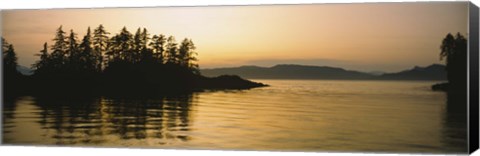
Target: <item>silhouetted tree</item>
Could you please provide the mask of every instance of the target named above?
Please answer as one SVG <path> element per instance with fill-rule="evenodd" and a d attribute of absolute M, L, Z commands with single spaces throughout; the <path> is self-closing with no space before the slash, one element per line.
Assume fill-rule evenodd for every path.
<path fill-rule="evenodd" d="M 149 45 L 153 48 L 154 56 L 158 62 L 163 63 L 164 63 L 164 55 L 166 39 L 164 35 L 162 34 L 158 35 L 154 35 L 152 38 L 152 40 Z"/>
<path fill-rule="evenodd" d="M 118 57 L 119 57 L 119 50 L 118 43 L 117 43 L 119 36 L 117 35 L 115 35 L 111 37 L 107 43 L 107 49 L 105 53 L 106 62 L 104 64 L 105 66 L 109 66 L 107 65 L 114 60 Z"/>
<path fill-rule="evenodd" d="M 131 48 L 132 48 L 132 35 L 126 28 L 124 26 L 120 33 L 116 39 L 117 47 L 118 45 L 120 52 L 120 59 L 126 60 L 128 62 L 133 62 L 135 55 Z"/>
<path fill-rule="evenodd" d="M 104 61 L 103 56 L 106 52 L 108 48 L 109 37 L 106 35 L 110 34 L 110 33 L 106 31 L 104 27 L 100 24 L 94 31 L 93 40 L 92 42 L 94 51 L 94 55 L 96 59 L 95 65 L 96 64 L 97 71 L 101 71 L 102 69 L 103 63 Z"/>
<path fill-rule="evenodd" d="M 141 34 L 141 41 L 142 41 L 141 45 L 143 49 L 147 49 L 148 45 L 149 44 L 147 44 L 150 39 L 149 35 L 150 35 L 145 27 L 144 29 L 143 27 L 143 30 Z"/>
<path fill-rule="evenodd" d="M 119 34 L 117 34 L 110 38 L 110 40 L 107 47 L 108 47 L 108 51 L 106 53 L 108 60 L 109 63 L 121 61 L 132 62 L 134 57 L 132 46 L 133 48 L 133 37 L 131 33 L 125 28 L 127 27 L 123 27 Z"/>
<path fill-rule="evenodd" d="M 49 57 L 48 51 L 48 47 L 47 42 L 45 42 L 42 49 L 39 54 L 35 54 L 35 56 L 39 56 L 40 58 L 36 63 L 31 66 L 34 68 L 34 74 L 38 74 L 43 72 L 46 69 L 48 69 Z"/>
<path fill-rule="evenodd" d="M 5 53 L 7 50 L 9 45 L 7 41 L 2 37 L 1 36 L 2 47 L 1 51 L 2 49 L 2 53 Z"/>
<path fill-rule="evenodd" d="M 3 93 L 2 93 L 4 97 L 10 97 L 10 95 L 15 94 L 22 92 L 22 88 L 24 83 L 23 80 L 24 76 L 19 72 L 17 70 L 18 63 L 17 62 L 17 56 L 15 51 L 13 45 L 8 43 L 5 39 L 2 38 L 3 66 L 3 82 L 2 86 L 4 89 Z"/>
<path fill-rule="evenodd" d="M 154 57 L 153 56 L 153 50 L 149 48 L 148 47 L 148 43 L 150 39 L 149 35 L 146 29 L 145 27 L 140 35 L 141 41 L 140 46 L 140 52 L 141 56 L 140 61 L 153 62 Z"/>
<path fill-rule="evenodd" d="M 54 43 L 51 48 L 52 51 L 51 56 L 51 61 L 53 68 L 58 69 L 63 68 L 66 62 L 67 58 L 67 51 L 68 45 L 65 37 L 65 33 L 62 29 L 62 26 L 60 26 L 57 30 L 55 38 L 53 39 Z"/>
<path fill-rule="evenodd" d="M 189 39 L 185 38 L 180 45 L 178 52 L 177 60 L 178 60 L 180 66 L 189 68 L 190 69 L 196 73 L 200 72 L 199 71 L 198 68 L 198 64 L 196 64 L 197 58 L 194 56 L 198 54 L 194 51 L 196 48 L 191 39 Z"/>
<path fill-rule="evenodd" d="M 454 54 L 455 52 L 455 39 L 453 35 L 449 33 L 448 33 L 444 39 L 443 40 L 441 46 L 440 60 L 442 60 L 445 58 L 446 58 L 445 63 L 446 61 L 447 70 L 448 72 L 448 65 L 450 64 L 451 60 L 450 60 Z"/>
<path fill-rule="evenodd" d="M 440 45 L 441 50 L 440 57 L 441 60 L 445 59 L 446 64 L 447 76 L 450 85 L 450 89 L 462 90 L 466 89 L 467 73 L 467 42 L 466 38 L 459 33 L 455 37 L 449 32 L 443 40 L 441 46 Z"/>
<path fill-rule="evenodd" d="M 92 47 L 92 45 L 91 40 L 92 40 L 90 27 L 88 27 L 87 32 L 83 39 L 82 38 L 82 42 L 80 45 L 81 54 L 80 55 L 81 69 L 85 72 L 93 73 L 94 72 L 100 72 L 100 69 L 98 69 L 98 65 L 99 63 L 98 59 L 102 58 L 100 57 L 102 56 L 98 56 L 98 53 L 95 53 Z"/>
<path fill-rule="evenodd" d="M 178 49 L 176 41 L 174 37 L 173 36 L 169 36 L 167 40 L 166 49 L 166 63 L 173 64 L 177 64 L 177 55 Z"/>
<path fill-rule="evenodd" d="M 70 30 L 70 34 L 66 42 L 67 42 L 68 47 L 66 53 L 68 56 L 68 61 L 67 59 L 66 64 L 67 68 L 70 68 L 67 70 L 73 71 L 77 71 L 81 68 L 82 62 L 80 55 L 79 49 L 78 48 L 77 37 L 76 32 L 75 34 L 73 30 Z"/>
<path fill-rule="evenodd" d="M 4 65 L 3 67 L 5 72 L 12 72 L 16 71 L 17 61 L 17 59 L 16 54 L 14 50 L 13 45 L 9 44 L 2 36 L 1 40 L 2 44 L 3 64 Z"/>
<path fill-rule="evenodd" d="M 12 44 L 9 44 L 5 52 L 4 50 L 3 57 L 3 64 L 4 72 L 6 75 L 9 74 L 18 74 L 17 67 L 18 66 L 17 61 L 17 57 Z"/>
<path fill-rule="evenodd" d="M 132 60 L 130 60 L 134 63 L 140 61 L 140 54 L 143 46 L 142 45 L 143 41 L 142 40 L 141 32 L 141 28 L 138 28 L 133 38 L 132 51 Z"/>

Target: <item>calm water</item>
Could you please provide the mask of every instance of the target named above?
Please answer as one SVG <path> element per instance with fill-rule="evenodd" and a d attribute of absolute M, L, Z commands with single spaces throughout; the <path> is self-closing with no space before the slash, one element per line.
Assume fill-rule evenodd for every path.
<path fill-rule="evenodd" d="M 255 80 L 272 86 L 241 91 L 221 91 L 196 93 L 187 95 L 169 96 L 144 99 L 114 99 L 105 97 L 79 100 L 71 99 L 57 100 L 35 97 L 21 97 L 5 102 L 3 108 L 3 142 L 7 144 L 129 147 L 203 149 L 269 150 L 280 151 L 360 151 L 383 152 L 426 152 L 431 153 L 446 152 L 461 153 L 466 152 L 466 134 L 465 113 L 449 110 L 447 106 L 459 101 L 447 100 L 447 95 L 442 92 L 432 92 L 429 87 L 436 82 L 416 81 L 335 81 L 313 80 L 302 81 L 292 80 Z"/>

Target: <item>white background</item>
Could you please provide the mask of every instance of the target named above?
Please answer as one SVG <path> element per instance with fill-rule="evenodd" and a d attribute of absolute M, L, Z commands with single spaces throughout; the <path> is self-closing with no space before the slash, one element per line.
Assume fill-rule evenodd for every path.
<path fill-rule="evenodd" d="M 424 0 L 179 0 L 105 0 L 0 0 L 0 9 L 37 9 L 60 8 L 83 8 L 116 7 L 133 7 L 156 6 L 196 6 L 219 5 L 241 5 L 274 4 L 291 4 L 328 3 L 343 3 L 384 2 L 397 2 L 426 1 Z M 356 155 L 362 156 L 365 155 L 372 155 L 375 153 L 331 153 L 327 152 L 319 153 L 289 152 L 267 152 L 245 151 L 226 151 L 172 150 L 153 149 L 101 148 L 96 148 L 48 147 L 0 146 L 0 155 L 4 156 L 9 155 L 34 155 L 65 156 L 107 156 L 111 155 L 146 156 L 150 155 L 185 156 L 241 156 L 245 155 L 254 156 L 262 156 L 266 155 L 279 156 L 288 156 L 292 155 L 299 156 L 337 155 L 341 156 Z M 472 0 L 478 7 L 480 0 Z M 377 155 L 400 155 L 398 154 L 374 154 Z M 480 152 L 478 151 L 473 155 L 480 156 Z M 418 154 L 403 154 L 406 155 L 420 155 Z M 447 1 L 445 0 L 434 0 L 437 1 Z"/>

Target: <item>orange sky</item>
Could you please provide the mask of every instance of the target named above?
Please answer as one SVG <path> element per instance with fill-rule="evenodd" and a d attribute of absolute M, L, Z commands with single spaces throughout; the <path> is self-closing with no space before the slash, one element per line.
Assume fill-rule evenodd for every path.
<path fill-rule="evenodd" d="M 439 48 L 442 38 L 449 32 L 467 33 L 468 2 L 443 2 L 441 3 L 386 3 L 352 4 L 276 5 L 250 6 L 181 7 L 135 8 L 89 9 L 24 10 L 2 10 L 2 34 L 15 48 L 18 54 L 20 65 L 29 66 L 39 58 L 33 55 L 42 49 L 42 44 L 46 41 L 51 44 L 57 27 L 63 25 L 65 32 L 71 29 L 83 36 L 88 26 L 94 28 L 102 23 L 110 33 L 117 33 L 125 25 L 133 34 L 138 27 L 145 27 L 153 34 L 174 35 L 180 42 L 184 37 L 192 38 L 197 47 L 200 68 L 225 67 L 247 65 L 271 66 L 277 64 L 287 63 L 291 64 L 324 65 L 343 67 L 349 69 L 365 71 L 398 71 L 418 65 L 423 66 L 439 62 Z"/>

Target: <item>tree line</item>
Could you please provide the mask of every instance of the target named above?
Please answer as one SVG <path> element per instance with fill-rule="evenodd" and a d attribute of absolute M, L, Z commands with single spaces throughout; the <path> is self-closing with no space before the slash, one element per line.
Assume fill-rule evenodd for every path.
<path fill-rule="evenodd" d="M 200 75 L 195 45 L 191 39 L 185 38 L 178 44 L 173 36 L 166 36 L 162 34 L 155 34 L 151 36 L 146 28 L 138 28 L 135 33 L 129 32 L 125 26 L 118 33 L 111 35 L 102 24 L 92 31 L 89 26 L 85 34 L 80 40 L 78 34 L 71 29 L 67 34 L 60 25 L 57 29 L 51 45 L 45 41 L 42 48 L 36 55 L 40 58 L 31 66 L 34 75 L 29 76 L 21 74 L 17 69 L 18 65 L 16 53 L 12 44 L 10 44 L 2 37 L 2 41 L 4 81 L 4 86 L 7 94 L 55 94 L 66 92 L 79 95 L 89 93 L 102 94 L 124 92 L 135 92 L 139 93 L 162 90 L 166 91 L 175 90 L 190 90 L 205 86 L 204 83 L 210 80 Z"/>
<path fill-rule="evenodd" d="M 106 69 L 117 64 L 126 64 L 133 65 L 141 63 L 168 64 L 183 67 L 195 73 L 199 73 L 195 49 L 197 49 L 191 39 L 184 38 L 179 45 L 173 36 L 166 36 L 161 34 L 150 36 L 146 28 L 138 28 L 135 34 L 130 33 L 125 26 L 120 32 L 110 37 L 108 32 L 103 25 L 100 25 L 92 31 L 89 26 L 87 32 L 80 41 L 78 35 L 72 30 L 67 34 L 60 26 L 56 31 L 53 44 L 49 47 L 45 41 L 43 48 L 37 55 L 40 59 L 32 65 L 35 75 L 49 74 L 62 72 L 75 73 L 92 73 L 90 74 L 100 73 Z"/>
<path fill-rule="evenodd" d="M 65 32 L 61 26 L 57 28 L 51 45 L 45 42 L 42 49 L 36 54 L 39 58 L 32 66 L 34 75 L 28 76 L 20 74 L 17 70 L 17 58 L 13 46 L 2 38 L 2 46 L 4 66 L 4 84 L 7 96 L 28 95 L 65 96 L 86 96 L 91 95 L 95 96 L 104 95 L 111 96 L 126 95 L 130 96 L 163 93 L 167 94 L 191 92 L 206 89 L 244 89 L 265 86 L 264 84 L 249 81 L 236 76 L 221 76 L 213 78 L 205 77 L 200 75 L 195 44 L 191 39 L 185 38 L 180 43 L 176 42 L 175 37 L 161 34 L 150 35 L 146 28 L 138 28 L 135 33 L 129 32 L 125 26 L 118 33 L 111 35 L 102 24 L 92 31 L 89 26 L 86 33 L 80 40 L 78 35 L 72 30 Z"/>

